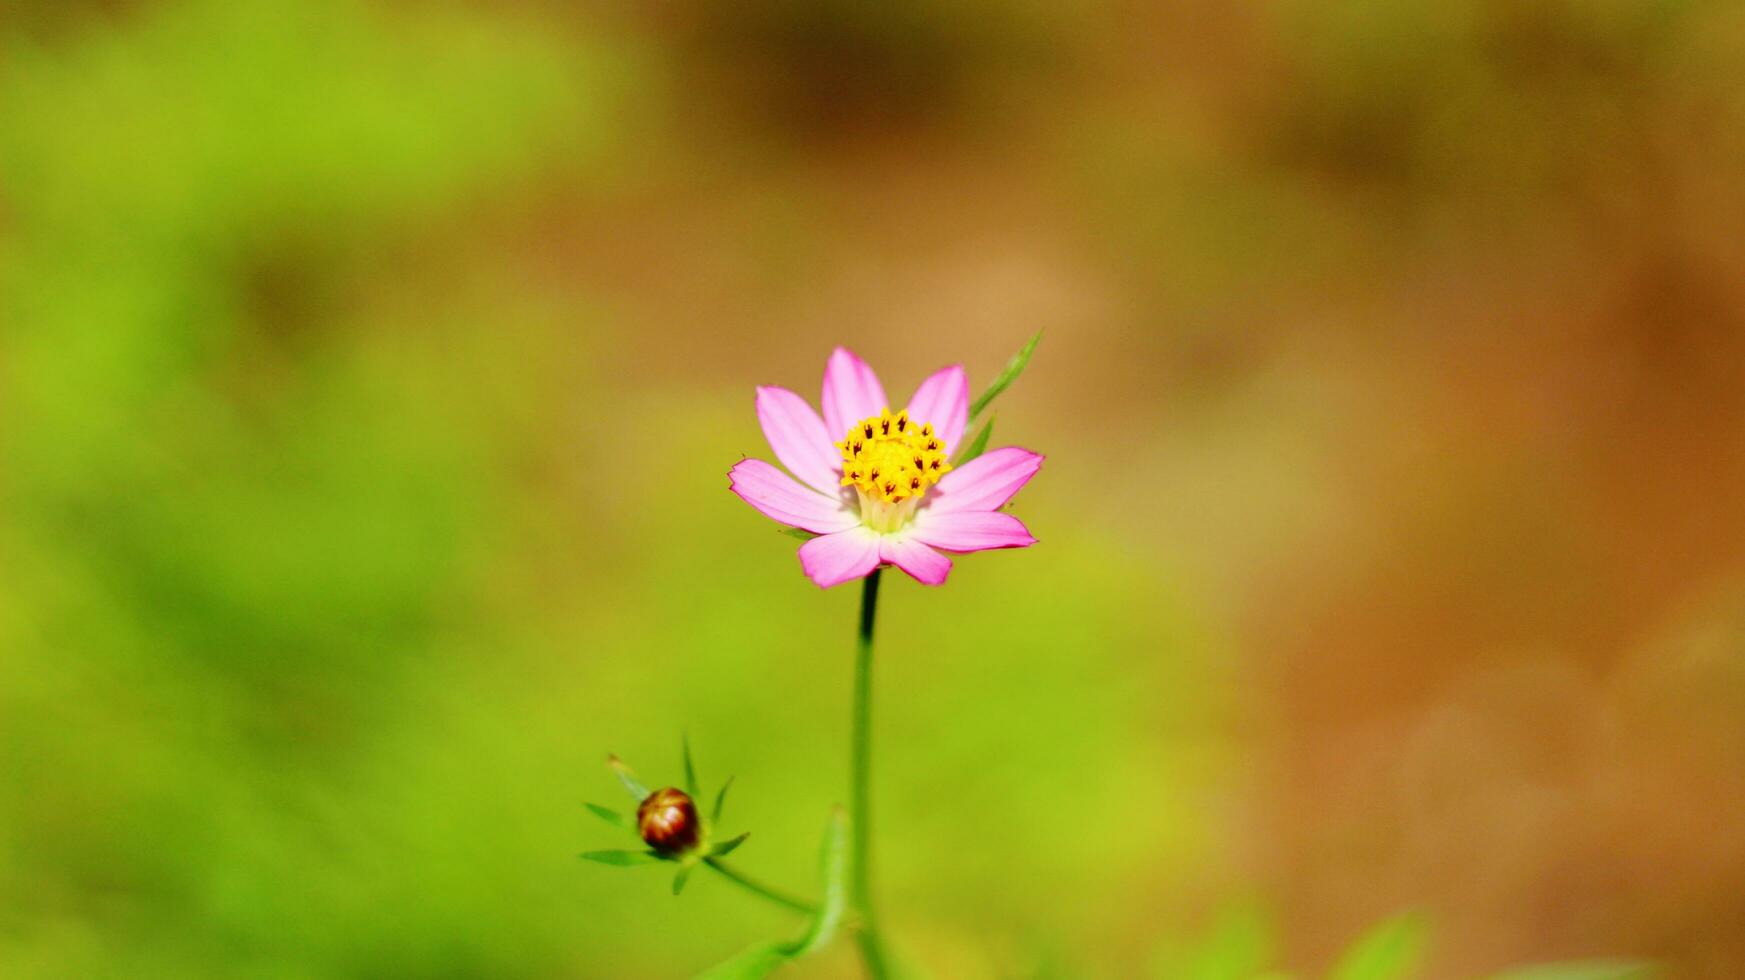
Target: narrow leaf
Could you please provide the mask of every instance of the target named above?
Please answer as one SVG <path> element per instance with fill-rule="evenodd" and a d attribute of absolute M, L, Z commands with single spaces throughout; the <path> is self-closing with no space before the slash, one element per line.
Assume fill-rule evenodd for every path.
<path fill-rule="evenodd" d="M 711 857 L 723 857 L 735 850 L 750 836 L 749 831 L 713 847 L 710 854 Z"/>
<path fill-rule="evenodd" d="M 1648 980 L 1660 974 L 1655 965 L 1647 961 L 1620 959 L 1599 959 L 1584 961 L 1534 965 L 1508 970 L 1493 976 L 1490 980 Z"/>
<path fill-rule="evenodd" d="M 635 832 L 637 828 L 634 822 L 624 815 L 606 807 L 589 802 L 584 804 L 591 812 L 606 822 L 618 827 Z"/>
<path fill-rule="evenodd" d="M 1426 931 L 1422 920 L 1415 914 L 1407 913 L 1386 921 L 1370 929 L 1349 948 L 1329 976 L 1330 980 L 1401 980 L 1414 974 L 1421 959 Z"/>
<path fill-rule="evenodd" d="M 617 756 L 613 755 L 608 757 L 608 763 L 628 793 L 639 803 L 650 795 L 650 791 L 638 781 L 633 772 Z"/>
<path fill-rule="evenodd" d="M 579 856 L 583 859 L 614 866 L 627 867 L 659 862 L 663 859 L 652 851 L 614 850 L 599 850 L 581 853 Z"/>
<path fill-rule="evenodd" d="M 1038 331 L 1008 363 L 1002 372 L 972 404 L 969 417 L 975 418 L 1001 393 L 1014 382 L 1026 367 L 1042 336 L 1042 332 Z"/>
<path fill-rule="evenodd" d="M 785 949 L 790 958 L 804 955 L 828 943 L 834 935 L 841 920 L 847 899 L 847 855 L 846 812 L 840 807 L 835 807 L 826 826 L 820 861 L 821 895 L 818 911 L 813 918 L 806 934 Z"/>
<path fill-rule="evenodd" d="M 710 821 L 714 823 L 719 821 L 723 812 L 724 802 L 729 789 L 733 783 L 734 777 L 730 776 L 719 791 L 713 806 Z"/>
<path fill-rule="evenodd" d="M 693 864 L 686 864 L 679 869 L 673 880 L 672 889 L 673 895 L 678 896 L 683 890 L 688 881 L 694 866 Z"/>
<path fill-rule="evenodd" d="M 960 453 L 953 465 L 959 466 L 976 458 L 984 452 L 990 439 L 994 418 L 990 417 L 981 427 L 964 449 Z"/>
<path fill-rule="evenodd" d="M 694 799 L 699 795 L 696 774 L 687 734 L 682 736 L 683 759 L 686 784 L 686 792 Z"/>
<path fill-rule="evenodd" d="M 778 533 L 798 539 L 803 541 L 812 539 L 820 535 L 800 528 L 788 527 L 777 528 Z"/>
<path fill-rule="evenodd" d="M 821 873 L 823 880 L 823 894 L 818 910 L 810 920 L 806 933 L 797 940 L 787 943 L 772 942 L 753 946 L 698 976 L 697 980 L 761 980 L 789 961 L 818 949 L 833 938 L 841 921 L 847 900 L 847 841 L 845 812 L 838 806 L 833 811 L 826 827 L 821 857 Z"/>

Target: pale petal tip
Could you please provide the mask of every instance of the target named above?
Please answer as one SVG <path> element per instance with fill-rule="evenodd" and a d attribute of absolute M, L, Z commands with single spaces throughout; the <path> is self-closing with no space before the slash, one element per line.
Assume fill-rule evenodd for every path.
<path fill-rule="evenodd" d="M 802 401 L 805 400 L 785 386 L 773 384 L 759 384 L 754 386 L 754 401 L 761 401 L 765 399 L 776 397 L 786 394 L 793 394 Z"/>
<path fill-rule="evenodd" d="M 930 587 L 938 587 L 944 585 L 948 579 L 952 569 L 952 564 L 947 562 L 937 574 L 926 573 L 918 574 L 914 571 L 906 568 L 902 570 L 920 584 Z"/>
<path fill-rule="evenodd" d="M 826 590 L 855 579 L 846 579 L 834 581 L 830 581 L 809 571 L 805 572 L 809 581 L 821 590 Z"/>
<path fill-rule="evenodd" d="M 853 349 L 843 345 L 838 345 L 833 348 L 827 363 L 834 363 L 845 359 L 848 364 L 857 370 L 864 369 L 870 370 L 870 364 Z"/>
<path fill-rule="evenodd" d="M 870 569 L 866 572 L 844 578 L 833 578 L 822 570 L 815 571 L 806 567 L 806 563 L 802 557 L 801 562 L 803 572 L 809 581 L 822 590 L 832 588 L 853 581 L 863 579 L 871 573 Z"/>

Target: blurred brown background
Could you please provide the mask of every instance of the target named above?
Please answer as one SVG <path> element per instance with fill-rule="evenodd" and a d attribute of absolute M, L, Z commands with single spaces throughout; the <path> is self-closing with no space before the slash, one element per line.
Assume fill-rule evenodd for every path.
<path fill-rule="evenodd" d="M 1745 75 L 1745 17 L 1729 4 L 1109 4 L 1096 9 L 974 4 L 958 9 L 771 2 L 667 9 L 647 19 L 682 52 L 679 137 L 701 157 L 630 210 L 633 246 L 606 263 L 642 331 L 689 330 L 702 309 L 721 329 L 671 366 L 763 361 L 781 336 L 849 335 L 876 360 L 915 360 L 941 336 L 997 347 L 1036 324 L 1050 331 L 1037 384 L 1053 410 L 1030 423 L 1037 443 L 1094 471 L 1071 505 L 1091 508 L 1133 548 L 1169 553 L 1241 638 L 1252 789 L 1231 814 L 1249 870 L 1281 897 L 1289 934 L 1307 961 L 1331 957 L 1361 918 L 1398 902 L 1444 908 L 1445 975 L 1465 975 L 1513 957 L 1619 950 L 1667 954 L 1685 976 L 1745 973 L 1745 467 Z M 809 235 L 803 257 L 762 254 L 783 233 Z M 817 344 L 780 376 L 805 376 Z"/>

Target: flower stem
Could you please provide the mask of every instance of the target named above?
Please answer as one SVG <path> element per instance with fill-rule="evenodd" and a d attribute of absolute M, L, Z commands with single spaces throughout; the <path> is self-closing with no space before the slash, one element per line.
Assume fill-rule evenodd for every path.
<path fill-rule="evenodd" d="M 872 900 L 870 826 L 871 712 L 871 668 L 875 614 L 881 569 L 875 568 L 864 580 L 855 666 L 851 744 L 851 852 L 852 856 L 851 901 L 859 919 L 858 941 L 867 976 L 881 980 L 888 975 L 886 957 L 879 933 Z"/>
<path fill-rule="evenodd" d="M 805 913 L 814 913 L 817 907 L 812 903 L 794 896 L 758 881 L 738 871 L 719 859 L 710 857 L 704 859 L 704 863 L 719 873 L 752 893 L 793 910 Z"/>

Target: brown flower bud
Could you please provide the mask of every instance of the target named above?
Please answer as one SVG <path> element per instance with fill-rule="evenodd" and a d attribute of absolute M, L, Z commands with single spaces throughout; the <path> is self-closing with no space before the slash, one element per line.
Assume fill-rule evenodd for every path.
<path fill-rule="evenodd" d="M 638 824 L 641 837 L 654 850 L 663 854 L 675 854 L 690 850 L 698 843 L 700 832 L 699 818 L 691 796 L 675 788 L 668 787 L 656 791 L 643 800 L 638 809 Z"/>

